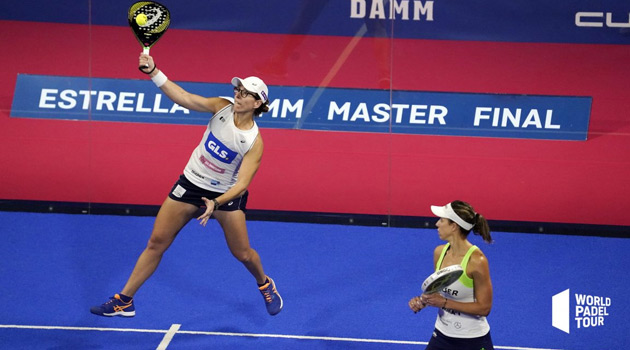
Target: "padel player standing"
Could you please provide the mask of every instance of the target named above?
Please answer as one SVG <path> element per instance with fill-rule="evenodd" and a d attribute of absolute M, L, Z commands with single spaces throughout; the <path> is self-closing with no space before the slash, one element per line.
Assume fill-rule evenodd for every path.
<path fill-rule="evenodd" d="M 438 307 L 438 314 L 433 335 L 426 348 L 428 350 L 493 350 L 489 324 L 486 319 L 492 308 L 492 286 L 487 259 L 478 247 L 470 243 L 467 238 L 471 230 L 482 237 L 485 242 L 492 243 L 488 224 L 485 218 L 474 210 L 468 203 L 457 200 L 442 207 L 431 206 L 432 212 L 440 218 L 436 223 L 439 239 L 449 242 L 434 249 L 434 265 L 436 270 L 453 265 L 461 265 L 464 271 L 459 279 L 439 292 L 431 294 L 423 294 L 410 300 L 408 305 L 415 313 L 427 306 Z"/>
<path fill-rule="evenodd" d="M 234 257 L 244 264 L 255 279 L 262 294 L 269 314 L 274 315 L 280 312 L 283 306 L 283 300 L 277 291 L 273 280 L 266 275 L 258 253 L 250 247 L 245 214 L 248 195 L 247 189 L 260 165 L 263 152 L 263 142 L 254 118 L 269 110 L 268 88 L 262 80 L 256 77 L 233 78 L 231 82 L 234 87 L 234 100 L 218 97 L 204 97 L 190 93 L 170 80 L 157 68 L 151 56 L 142 53 L 139 59 L 141 70 L 150 76 L 152 81 L 174 102 L 188 109 L 212 114 L 200 144 L 195 148 L 183 172 L 162 205 L 157 215 L 151 236 L 145 249 L 141 254 L 124 288 L 106 303 L 91 308 L 92 313 L 103 316 L 135 316 L 133 297 L 140 287 L 155 271 L 163 255 L 180 231 L 196 214 L 200 207 L 206 206 L 205 212 L 197 218 L 204 227 L 210 217 L 214 216 L 223 229 L 227 244 Z"/>

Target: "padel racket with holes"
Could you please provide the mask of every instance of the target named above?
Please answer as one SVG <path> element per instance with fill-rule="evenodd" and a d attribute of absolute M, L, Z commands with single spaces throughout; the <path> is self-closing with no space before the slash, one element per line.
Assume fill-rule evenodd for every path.
<path fill-rule="evenodd" d="M 435 272 L 425 279 L 422 285 L 422 289 L 423 293 L 428 294 L 435 293 L 439 291 L 444 287 L 449 285 L 456 281 L 461 276 L 463 272 L 463 268 L 459 265 L 453 265 L 441 269 Z"/>
<path fill-rule="evenodd" d="M 143 48 L 143 53 L 148 55 L 151 47 L 159 40 L 169 27 L 171 19 L 170 12 L 164 5 L 151 1 L 140 1 L 132 4 L 128 11 L 128 22 L 135 36 Z M 146 67 L 138 67 L 141 69 Z"/>

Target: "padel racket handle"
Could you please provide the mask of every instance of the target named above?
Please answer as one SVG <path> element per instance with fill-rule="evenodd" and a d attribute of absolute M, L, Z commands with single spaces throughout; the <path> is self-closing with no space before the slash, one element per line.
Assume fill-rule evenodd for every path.
<path fill-rule="evenodd" d="M 144 54 L 149 55 L 150 51 L 150 48 L 148 47 L 143 47 L 143 51 L 142 54 Z M 144 66 L 139 66 L 139 68 L 142 72 L 143 68 L 148 68 L 149 66 L 148 62 L 147 64 L 143 65 Z"/>

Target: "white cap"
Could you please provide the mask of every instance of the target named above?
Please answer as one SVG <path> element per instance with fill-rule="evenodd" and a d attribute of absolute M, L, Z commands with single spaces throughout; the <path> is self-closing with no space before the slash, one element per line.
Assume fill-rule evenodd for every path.
<path fill-rule="evenodd" d="M 231 81 L 232 85 L 236 87 L 241 85 L 248 91 L 257 94 L 264 103 L 268 101 L 268 89 L 266 84 L 259 78 L 254 76 L 251 76 L 244 79 L 239 78 L 235 76 Z"/>
<path fill-rule="evenodd" d="M 442 218 L 448 218 L 456 223 L 465 230 L 468 231 L 472 229 L 474 225 L 467 222 L 460 218 L 451 207 L 451 203 L 446 204 L 448 205 L 442 206 L 431 206 L 431 210 L 433 213 L 435 215 Z"/>

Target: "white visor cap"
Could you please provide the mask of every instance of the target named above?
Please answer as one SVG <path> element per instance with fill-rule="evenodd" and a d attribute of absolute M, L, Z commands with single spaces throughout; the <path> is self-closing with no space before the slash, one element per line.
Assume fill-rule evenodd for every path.
<path fill-rule="evenodd" d="M 474 225 L 467 222 L 460 218 L 451 207 L 451 203 L 446 204 L 448 205 L 442 206 L 431 206 L 431 210 L 433 213 L 435 215 L 442 218 L 448 218 L 456 223 L 465 230 L 468 231 L 472 229 Z"/>
<path fill-rule="evenodd" d="M 254 76 L 251 76 L 244 79 L 237 77 L 232 78 L 231 82 L 234 87 L 241 85 L 248 91 L 252 93 L 257 94 L 264 103 L 268 101 L 268 88 L 266 84 L 259 78 Z"/>

